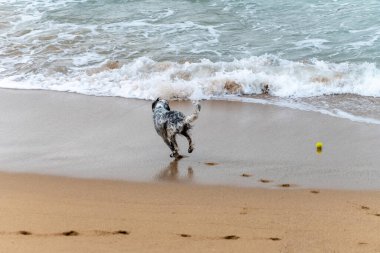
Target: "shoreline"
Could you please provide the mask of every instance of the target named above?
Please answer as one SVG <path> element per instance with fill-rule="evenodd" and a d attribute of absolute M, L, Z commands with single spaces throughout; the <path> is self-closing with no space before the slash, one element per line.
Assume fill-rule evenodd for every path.
<path fill-rule="evenodd" d="M 379 190 L 380 171 L 376 169 L 376 164 L 380 164 L 380 127 L 327 116 L 312 112 L 307 112 L 267 105 L 219 101 L 202 101 L 202 110 L 192 132 L 195 148 L 194 152 L 176 163 L 169 156 L 169 150 L 154 130 L 152 120 L 151 105 L 150 101 L 128 99 L 109 97 L 96 97 L 60 92 L 0 89 L 0 106 L 2 113 L 0 148 L 0 171 L 43 174 L 95 179 L 119 179 L 127 181 L 148 182 L 162 182 L 173 181 L 185 183 L 207 185 L 222 185 L 274 189 L 285 183 L 300 188 Z M 193 109 L 190 102 L 172 101 L 171 108 L 189 114 Z M 179 137 L 180 152 L 186 156 L 187 144 L 186 139 Z M 315 143 L 320 141 L 324 143 L 323 154 L 316 154 Z"/>
<path fill-rule="evenodd" d="M 254 249 L 259 252 L 376 252 L 380 250 L 380 243 L 377 232 L 380 227 L 380 191 L 355 191 L 287 189 L 278 190 L 194 185 L 189 184 L 145 183 L 104 180 L 75 179 L 44 175 L 0 173 L 0 188 L 1 194 L 0 209 L 2 213 L 0 220 L 0 250 L 6 252 L 91 252 L 95 251 L 122 252 L 208 252 L 212 250 L 220 252 L 250 252 Z"/>

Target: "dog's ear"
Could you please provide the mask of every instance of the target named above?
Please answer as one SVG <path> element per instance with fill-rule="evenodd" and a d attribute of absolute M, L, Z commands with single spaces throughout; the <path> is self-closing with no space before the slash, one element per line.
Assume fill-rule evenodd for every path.
<path fill-rule="evenodd" d="M 164 108 L 169 111 L 170 111 L 169 103 L 166 101 L 165 105 L 164 103 Z"/>
<path fill-rule="evenodd" d="M 152 104 L 152 110 L 153 112 L 157 103 L 160 99 L 161 98 L 157 98 Z"/>

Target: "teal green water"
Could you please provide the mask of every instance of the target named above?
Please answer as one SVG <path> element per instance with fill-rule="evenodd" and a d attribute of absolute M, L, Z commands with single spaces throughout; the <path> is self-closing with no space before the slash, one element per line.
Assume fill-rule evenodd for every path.
<path fill-rule="evenodd" d="M 244 58 L 255 55 L 273 54 L 289 60 L 296 60 L 316 58 L 333 62 L 351 61 L 358 62 L 366 61 L 379 63 L 380 57 L 380 42 L 378 38 L 380 34 L 380 1 L 356 1 L 352 0 L 340 1 L 275 1 L 270 1 L 109 1 L 105 4 L 100 1 L 89 1 L 78 4 L 73 4 L 64 9 L 49 12 L 44 18 L 60 23 L 66 23 L 85 25 L 107 24 L 97 37 L 110 38 L 112 42 L 131 51 L 136 51 L 136 56 L 148 56 L 158 60 L 168 59 L 172 61 L 175 57 L 192 58 L 207 58 L 216 61 Z"/>
<path fill-rule="evenodd" d="M 104 50 L 110 57 L 132 59 L 136 57 L 146 56 L 157 60 L 198 59 L 205 58 L 215 61 L 225 61 L 269 54 L 275 55 L 288 60 L 307 60 L 314 58 L 337 63 L 342 61 L 359 62 L 380 62 L 380 43 L 378 39 L 380 34 L 380 1 L 357 1 L 351 0 L 337 1 L 308 1 L 304 0 L 286 1 L 199 1 L 114 1 L 49 1 L 0 1 L 0 13 L 3 25 L 1 30 L 2 46 L 12 47 L 12 35 L 26 29 L 31 29 L 34 33 L 61 36 L 55 42 L 59 44 L 66 37 L 76 33 L 80 38 L 74 42 L 72 51 L 67 49 L 66 54 L 79 52 L 78 47 L 87 46 L 91 49 Z M 33 41 L 27 39 L 26 46 Z M 35 45 L 37 50 L 40 45 Z"/>

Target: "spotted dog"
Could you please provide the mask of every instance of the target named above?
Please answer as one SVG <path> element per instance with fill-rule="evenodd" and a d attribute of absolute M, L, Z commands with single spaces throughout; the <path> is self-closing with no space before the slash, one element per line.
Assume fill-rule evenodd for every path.
<path fill-rule="evenodd" d="M 154 126 L 157 132 L 163 139 L 167 146 L 171 149 L 172 153 L 169 157 L 179 158 L 180 156 L 178 152 L 178 145 L 176 141 L 176 135 L 180 134 L 186 137 L 189 143 L 188 153 L 191 153 L 194 148 L 190 135 L 189 130 L 193 127 L 189 124 L 197 119 L 201 108 L 200 104 L 197 102 L 195 105 L 195 109 L 193 113 L 189 116 L 185 116 L 182 112 L 176 111 L 171 111 L 169 105 L 168 101 L 158 98 L 152 104 Z"/>

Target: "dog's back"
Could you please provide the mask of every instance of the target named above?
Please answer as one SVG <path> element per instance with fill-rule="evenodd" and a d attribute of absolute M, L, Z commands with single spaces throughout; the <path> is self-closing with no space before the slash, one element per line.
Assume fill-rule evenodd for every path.
<path fill-rule="evenodd" d="M 185 122 L 186 117 L 183 113 L 176 111 L 169 111 L 163 108 L 159 108 L 161 109 L 156 110 L 154 114 L 153 113 L 154 125 L 156 130 L 159 135 L 163 137 L 168 135 L 177 133 L 181 133 L 186 124 L 189 130 L 191 128 L 190 124 Z"/>
<path fill-rule="evenodd" d="M 196 104 L 194 112 L 190 116 L 185 116 L 182 112 L 176 111 L 171 111 L 169 106 L 165 103 L 161 105 L 156 106 L 157 104 L 153 103 L 152 108 L 154 113 L 153 114 L 154 125 L 157 132 L 160 136 L 166 135 L 165 131 L 169 130 L 173 133 L 180 133 L 187 130 L 191 129 L 190 123 L 194 122 L 198 117 L 201 107 L 199 103 Z"/>
<path fill-rule="evenodd" d="M 198 102 L 194 111 L 190 116 L 185 116 L 182 112 L 176 111 L 171 111 L 167 101 L 158 99 L 152 103 L 153 118 L 154 124 L 157 133 L 162 137 L 164 141 L 169 147 L 173 151 L 172 156 L 177 157 L 178 155 L 178 146 L 175 140 L 175 135 L 180 134 L 184 136 L 188 139 L 189 143 L 189 153 L 191 153 L 193 149 L 192 141 L 190 135 L 188 131 L 191 129 L 191 123 L 198 118 L 199 113 L 201 108 Z"/>

